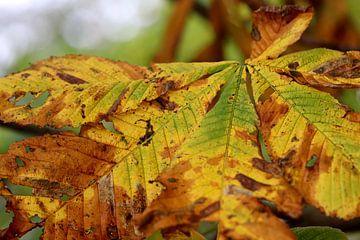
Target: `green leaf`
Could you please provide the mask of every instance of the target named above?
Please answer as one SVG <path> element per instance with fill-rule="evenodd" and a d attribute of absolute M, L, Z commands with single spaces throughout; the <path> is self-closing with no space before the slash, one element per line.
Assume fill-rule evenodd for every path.
<path fill-rule="evenodd" d="M 40 239 L 41 235 L 43 234 L 44 228 L 42 227 L 37 227 L 33 229 L 28 232 L 23 236 L 20 238 L 18 239 L 21 240 L 27 240 Z"/>
<path fill-rule="evenodd" d="M 15 160 L 18 167 L 24 167 L 25 165 L 24 161 L 20 158 L 21 157 L 16 156 Z"/>
<path fill-rule="evenodd" d="M 316 226 L 313 226 L 309 227 L 303 227 L 291 228 L 294 233 L 298 238 L 298 240 L 348 240 L 348 239 L 344 233 L 340 230 L 335 228 L 327 227 L 320 226 L 320 227 Z"/>
<path fill-rule="evenodd" d="M 31 108 L 36 108 L 41 106 L 44 105 L 50 94 L 49 91 L 45 91 L 41 93 L 38 97 L 34 99 L 30 105 Z"/>
<path fill-rule="evenodd" d="M 27 186 L 17 185 L 12 183 L 7 179 L 3 179 L 1 180 L 5 185 L 9 190 L 10 190 L 12 194 L 17 195 L 27 196 L 31 196 L 32 194 L 33 189 L 32 188 Z"/>
<path fill-rule="evenodd" d="M 40 223 L 44 220 L 42 218 L 37 215 L 35 215 L 31 217 L 30 220 L 32 223 Z"/>
<path fill-rule="evenodd" d="M 109 121 L 108 121 L 103 120 L 99 122 L 103 125 L 103 127 L 113 133 L 119 134 L 117 133 L 119 133 L 115 128 L 113 122 Z"/>
<path fill-rule="evenodd" d="M 23 97 L 16 102 L 15 101 L 15 106 L 23 106 L 27 105 L 33 100 L 34 96 L 29 92 L 27 92 Z"/>
<path fill-rule="evenodd" d="M 318 159 L 318 158 L 316 155 L 312 155 L 310 159 L 307 161 L 306 166 L 307 167 L 313 167 L 316 163 Z"/>

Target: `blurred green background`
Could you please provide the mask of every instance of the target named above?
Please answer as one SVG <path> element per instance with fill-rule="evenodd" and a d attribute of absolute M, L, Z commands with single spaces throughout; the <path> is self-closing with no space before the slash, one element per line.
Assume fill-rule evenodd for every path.
<path fill-rule="evenodd" d="M 176 1 L 172 0 L 50 0 L 0 0 L 0 76 L 24 69 L 38 60 L 53 56 L 60 56 L 68 54 L 94 55 L 141 65 L 149 65 L 156 54 L 161 47 L 166 27 Z M 175 61 L 192 61 L 204 47 L 213 41 L 215 34 L 210 22 L 197 11 L 192 11 L 188 16 L 176 53 Z M 0 153 L 5 153 L 12 142 L 40 133 L 37 129 L 23 129 L 0 126 Z M 243 61 L 244 57 L 233 38 L 229 37 L 224 40 L 224 50 L 223 59 Z M 360 92 L 356 89 L 342 92 L 338 95 L 341 102 L 360 112 Z M 360 30 L 360 5 L 358 0 L 343 0 L 348 6 L 349 19 L 359 32 Z M 6 228 L 12 217 L 12 213 L 5 210 L 5 200 L 0 196 L 0 229 Z M 251 10 L 244 4 L 236 10 L 244 18 L 249 18 Z M 36 239 L 42 232 L 42 228 L 36 228 L 31 234 L 22 239 Z M 211 4 L 211 0 L 198 0 L 196 4 L 207 10 Z M 286 0 L 265 0 L 260 1 L 274 6 L 284 4 Z M 29 189 L 19 189 L 6 182 L 13 192 L 17 192 L 21 194 L 29 194 Z M 360 239 L 356 232 L 356 227 L 351 226 L 349 235 L 350 239 Z M 307 4 L 310 1 L 286 1 Z M 332 1 L 322 0 L 323 4 Z M 247 29 L 251 27 L 251 23 L 246 25 Z"/>

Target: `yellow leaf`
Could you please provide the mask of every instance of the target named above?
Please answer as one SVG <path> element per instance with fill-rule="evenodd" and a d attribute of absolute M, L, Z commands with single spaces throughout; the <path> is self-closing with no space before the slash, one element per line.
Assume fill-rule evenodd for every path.
<path fill-rule="evenodd" d="M 150 69 L 93 57 L 70 56 L 42 61 L 27 70 L 2 78 L 0 82 L 0 120 L 25 125 L 82 127 L 78 135 L 69 133 L 47 134 L 14 143 L 6 154 L 0 155 L 0 176 L 15 184 L 31 187 L 33 196 L 19 196 L 0 183 L 0 194 L 8 200 L 8 209 L 13 211 L 15 216 L 9 228 L 0 233 L 6 239 L 19 238 L 38 225 L 44 227 L 44 239 L 142 239 L 159 230 L 169 239 L 203 239 L 194 229 L 200 221 L 218 222 L 218 239 L 284 240 L 296 238 L 285 223 L 276 217 L 263 201 L 271 201 L 279 211 L 291 217 L 299 217 L 303 200 L 330 215 L 348 219 L 360 216 L 360 128 L 360 114 L 345 109 L 334 97 L 318 89 L 322 87 L 359 87 L 359 52 L 341 52 L 324 49 L 316 49 L 277 57 L 299 38 L 311 19 L 312 10 L 308 8 L 283 7 L 278 8 L 265 8 L 255 13 L 253 57 L 242 64 L 236 62 L 155 64 Z M 264 160 L 258 138 L 260 132 L 272 159 Z"/>
<path fill-rule="evenodd" d="M 194 82 L 187 90 L 183 89 L 171 91 L 154 101 L 141 103 L 138 109 L 122 113 L 114 113 L 108 117 L 113 124 L 114 131 L 109 131 L 101 124 L 88 124 L 81 129 L 81 137 L 70 135 L 63 135 L 45 136 L 29 139 L 12 146 L 8 154 L 0 156 L 1 163 L 7 166 L 0 171 L 0 177 L 9 179 L 14 183 L 33 187 L 33 195 L 55 199 L 60 199 L 65 194 L 69 196 L 69 200 L 49 215 L 44 216 L 45 232 L 44 239 L 50 239 L 56 236 L 69 235 L 78 238 L 83 234 L 96 239 L 106 238 L 107 234 L 135 238 L 141 238 L 141 234 L 137 236 L 131 223 L 132 216 L 143 211 L 149 202 L 158 196 L 163 187 L 154 181 L 161 171 L 171 164 L 175 151 L 194 128 L 198 127 L 197 123 L 205 116 L 217 94 L 220 88 L 233 73 L 237 66 L 233 64 L 223 71 L 204 77 L 200 75 L 201 79 L 195 80 L 192 75 L 188 75 Z M 33 213 L 14 204 L 14 208 L 27 216 L 27 221 Z M 16 155 L 24 161 L 24 166 L 18 169 L 16 162 Z M 72 220 L 71 227 L 59 229 L 60 225 L 69 224 Z M 22 219 L 21 224 L 25 226 L 26 221 Z M 29 224 L 28 230 L 34 225 Z M 186 80 L 186 73 L 182 78 Z M 175 108 L 168 109 L 170 105 Z"/>
<path fill-rule="evenodd" d="M 216 73 L 228 67 L 233 65 L 237 65 L 239 63 L 232 61 L 222 61 L 224 62 L 210 63 L 193 63 L 189 64 L 179 63 L 155 64 L 151 66 L 155 73 L 151 75 L 150 78 L 155 78 L 160 79 L 157 85 L 153 85 L 152 93 L 147 98 L 147 100 L 152 100 L 165 93 L 170 90 L 179 89 L 197 80 L 201 79 L 205 79 L 212 74 Z"/>
<path fill-rule="evenodd" d="M 280 209 L 297 217 L 301 211 L 301 198 L 280 176 L 280 170 L 263 160 L 259 153 L 257 138 L 257 117 L 246 90 L 245 82 L 240 77 L 244 68 L 240 68 L 227 82 L 215 106 L 200 123 L 200 127 L 192 133 L 176 153 L 175 157 L 176 163 L 175 167 L 161 175 L 159 181 L 166 186 L 166 190 L 153 203 L 137 220 L 140 231 L 150 233 L 157 229 L 189 224 L 193 221 L 219 221 L 221 235 L 221 239 L 241 239 L 245 237 L 252 239 L 295 239 L 290 231 L 264 208 L 252 207 L 247 208 L 248 205 L 259 206 L 255 198 L 265 198 L 274 202 Z M 278 235 L 269 236 L 268 230 L 262 231 L 248 228 L 252 224 L 261 226 L 268 224 L 277 226 Z"/>
<path fill-rule="evenodd" d="M 28 70 L 11 75 L 0 80 L 0 119 L 6 122 L 15 122 L 24 125 L 34 124 L 40 126 L 50 125 L 57 127 L 69 126 L 78 127 L 85 123 L 100 121 L 102 116 L 115 111 L 122 112 L 136 108 L 147 95 L 151 82 L 141 80 L 147 77 L 148 72 L 145 68 L 132 65 L 122 62 L 115 62 L 108 60 L 94 57 L 70 56 L 54 58 L 36 63 Z M 27 102 L 23 100 L 29 95 Z"/>
<path fill-rule="evenodd" d="M 281 75 L 266 67 L 250 67 L 255 100 L 261 123 L 260 127 L 272 157 L 281 164 L 285 166 L 287 179 L 301 192 L 309 203 L 322 209 L 326 214 L 348 219 L 359 216 L 359 207 L 360 191 L 357 187 L 360 182 L 360 153 L 359 149 L 360 137 L 360 114 L 349 112 L 340 105 L 338 101 L 329 94 L 297 83 L 287 76 Z"/>

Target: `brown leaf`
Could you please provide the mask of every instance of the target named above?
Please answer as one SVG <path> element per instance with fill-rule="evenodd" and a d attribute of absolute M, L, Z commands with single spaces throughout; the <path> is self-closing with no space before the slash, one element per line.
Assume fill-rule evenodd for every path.
<path fill-rule="evenodd" d="M 253 40 L 251 46 L 251 58 L 263 59 L 270 58 L 275 58 L 285 51 L 287 47 L 298 40 L 312 18 L 312 8 L 308 7 L 297 7 L 288 5 L 290 6 L 274 7 L 262 7 L 253 13 L 253 28 L 251 34 Z M 279 44 L 282 40 L 287 44 Z"/>

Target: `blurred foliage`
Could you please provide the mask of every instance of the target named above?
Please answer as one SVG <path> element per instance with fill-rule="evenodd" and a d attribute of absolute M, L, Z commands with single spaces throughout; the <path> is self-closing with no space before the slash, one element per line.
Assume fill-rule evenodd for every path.
<path fill-rule="evenodd" d="M 214 34 L 209 23 L 197 13 L 193 13 L 188 16 L 187 23 L 185 27 L 179 47 L 175 58 L 179 61 L 187 61 L 187 62 L 191 61 L 202 47 L 210 43 L 214 37 Z"/>
<path fill-rule="evenodd" d="M 347 240 L 346 236 L 343 232 L 338 229 L 336 229 L 328 227 L 319 227 L 315 226 L 313 227 L 301 227 L 293 228 L 292 230 L 298 238 L 298 240 Z"/>
<path fill-rule="evenodd" d="M 10 144 L 16 141 L 18 141 L 28 137 L 33 136 L 33 134 L 31 133 L 20 130 L 16 130 L 8 127 L 0 126 L 0 149 L 0 153 L 5 153 L 7 150 Z"/>

